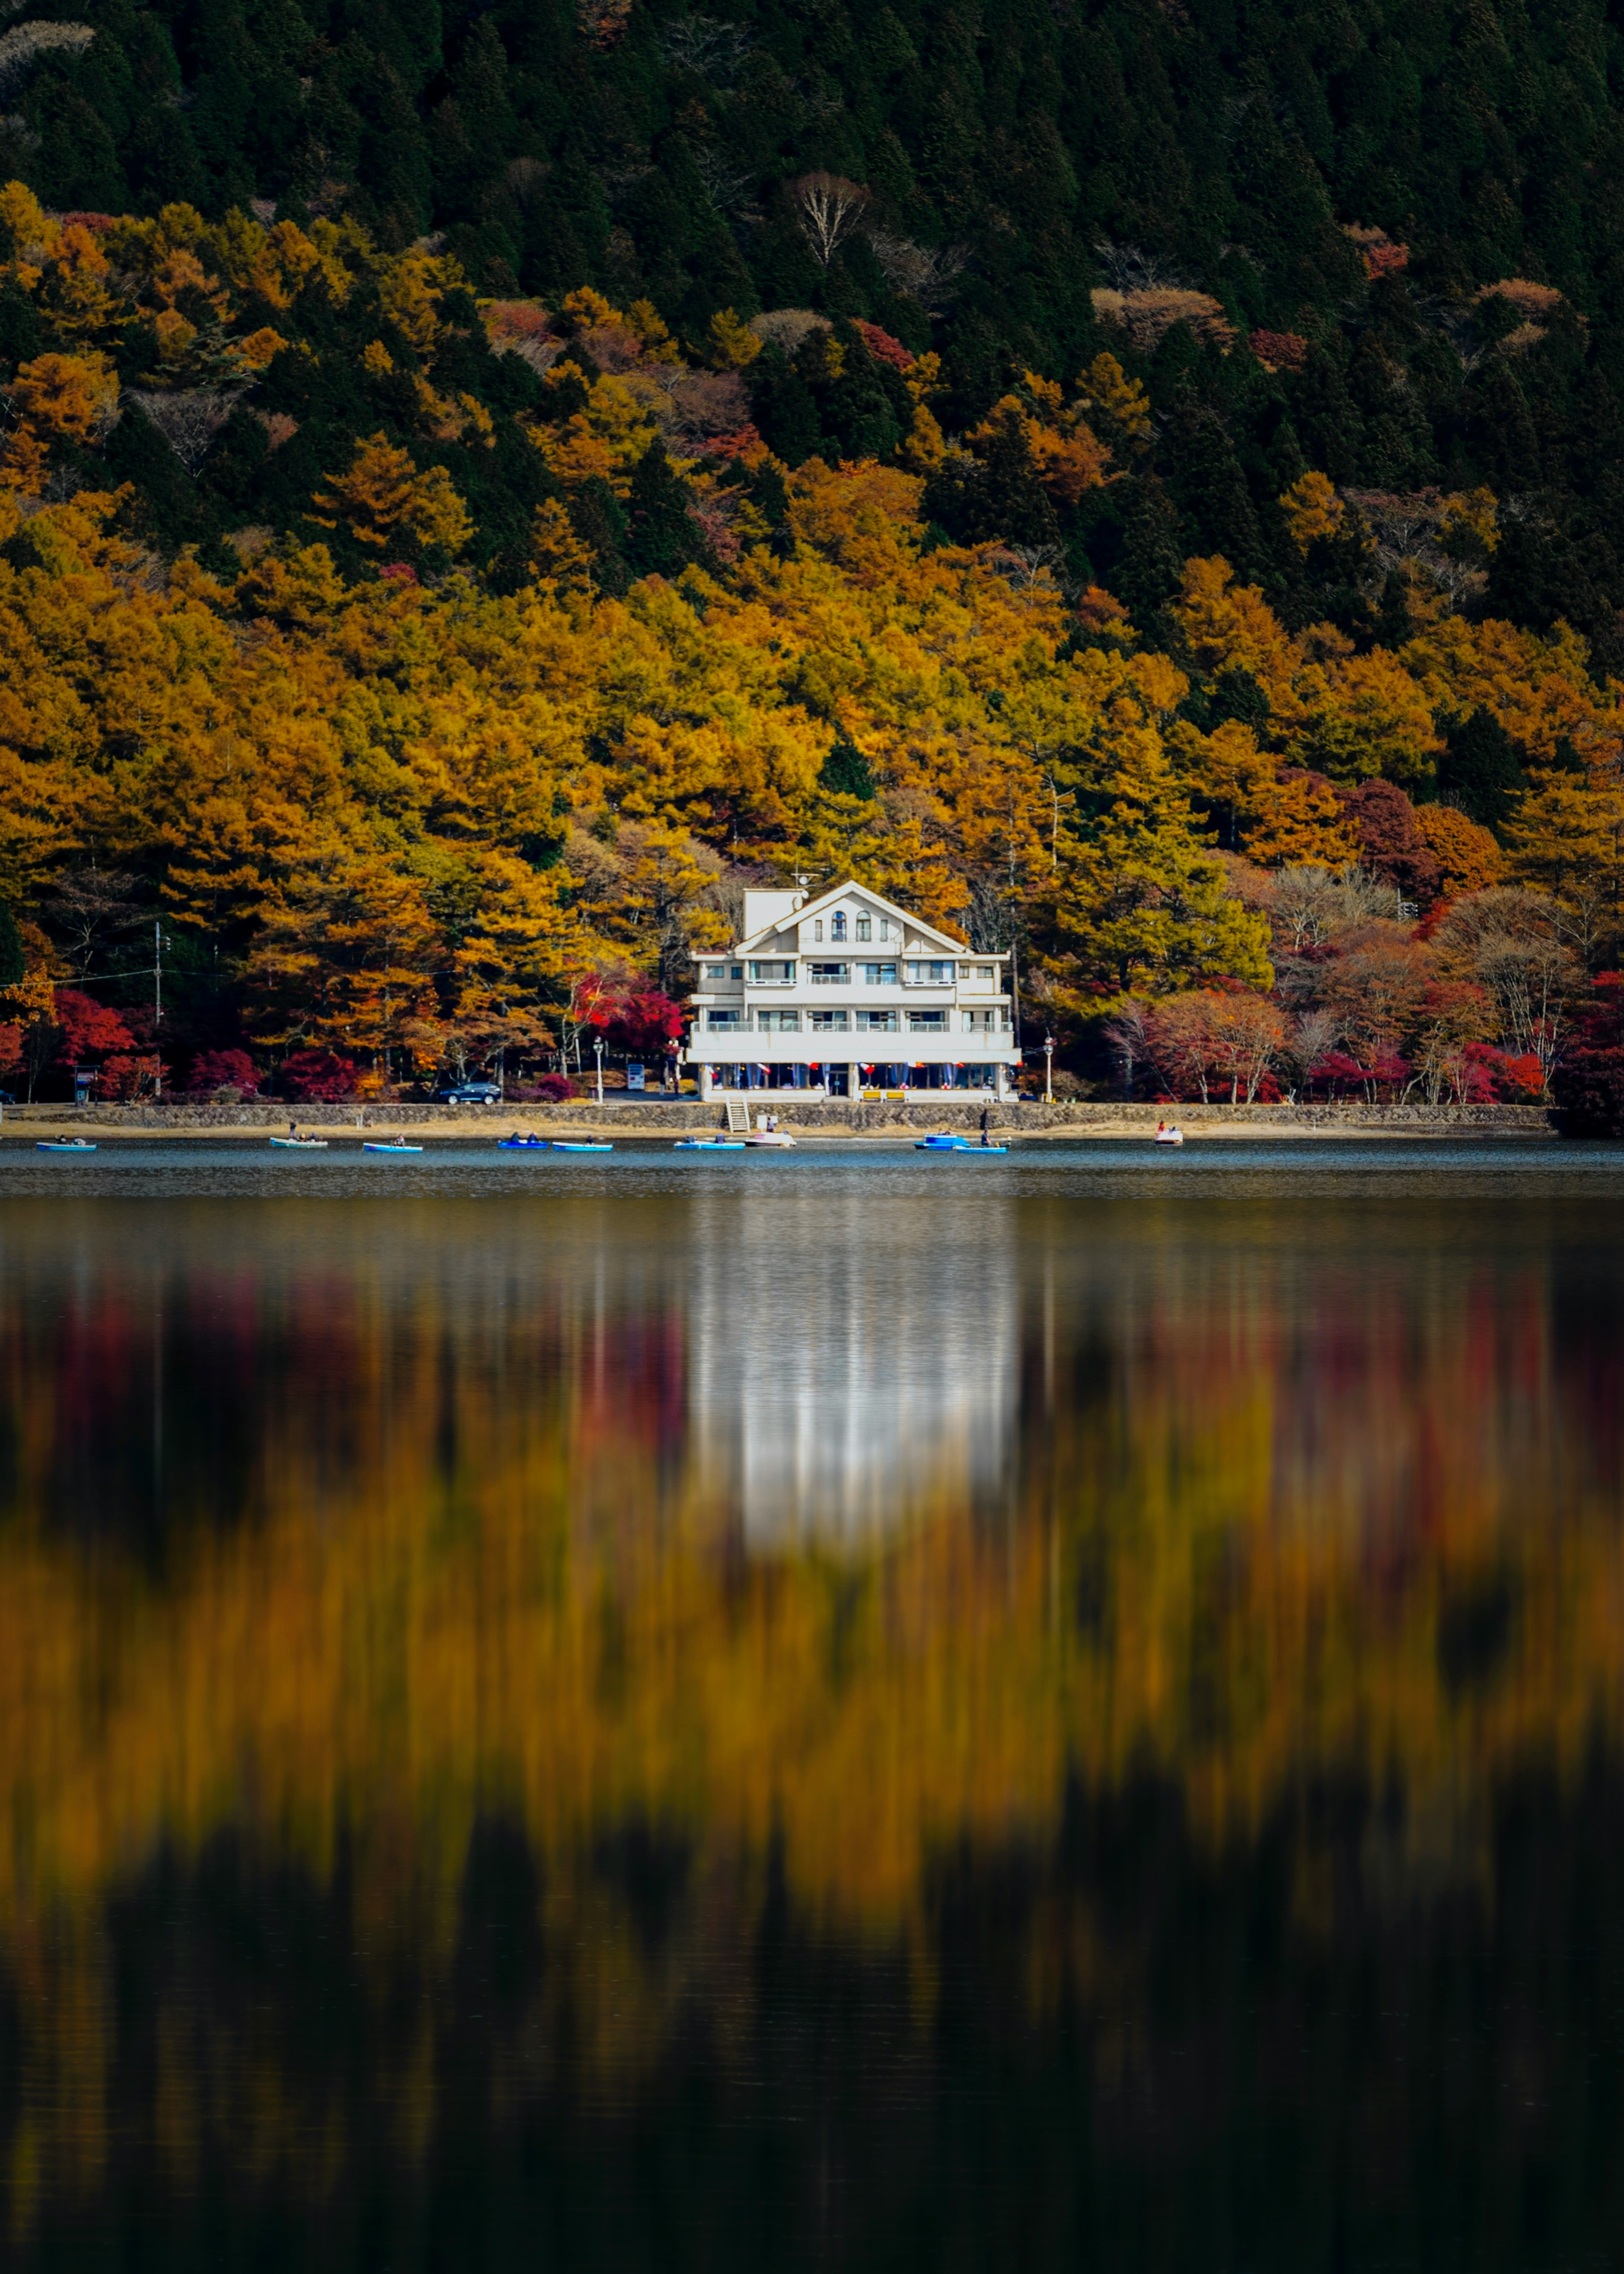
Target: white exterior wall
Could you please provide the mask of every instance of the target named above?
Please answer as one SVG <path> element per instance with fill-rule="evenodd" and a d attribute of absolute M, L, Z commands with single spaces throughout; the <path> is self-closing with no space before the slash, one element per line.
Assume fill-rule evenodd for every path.
<path fill-rule="evenodd" d="M 741 1065 L 765 1066 L 789 1086 L 798 1065 L 816 1083 L 832 1067 L 859 1070 L 857 1080 L 873 1086 L 862 1067 L 962 1067 L 995 1075 L 1019 1065 L 1004 953 L 979 953 L 866 890 L 849 883 L 803 903 L 794 894 L 746 894 L 746 937 L 724 955 L 697 957 L 697 985 L 687 1055 L 708 1093 L 710 1068 Z"/>

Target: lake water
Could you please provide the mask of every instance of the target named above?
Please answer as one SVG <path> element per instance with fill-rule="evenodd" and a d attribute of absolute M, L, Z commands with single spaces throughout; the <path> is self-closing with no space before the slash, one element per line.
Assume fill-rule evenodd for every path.
<path fill-rule="evenodd" d="M 706 1159 L 643 1147 L 580 1160 L 448 1148 L 409 1162 L 163 1146 L 76 1161 L 0 1153 L 0 2252 L 22 2269 L 733 2271 L 1614 2269 L 1624 2221 L 1624 1148 L 1222 1144 L 1172 1156 L 1095 1143 L 971 1162 L 878 1147 Z"/>

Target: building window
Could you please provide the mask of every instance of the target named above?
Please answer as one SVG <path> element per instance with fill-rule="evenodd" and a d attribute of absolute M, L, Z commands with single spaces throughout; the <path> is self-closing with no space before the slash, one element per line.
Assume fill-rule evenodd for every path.
<path fill-rule="evenodd" d="M 848 981 L 849 967 L 844 962 L 823 962 L 814 961 L 808 965 L 808 979 L 813 985 L 844 984 Z"/>
<path fill-rule="evenodd" d="M 743 1013 L 738 1009 L 719 1009 L 712 1007 L 706 1012 L 706 1026 L 710 1031 L 737 1029 L 743 1024 Z"/>
<path fill-rule="evenodd" d="M 944 985 L 953 983 L 955 968 L 951 962 L 939 960 L 925 961 L 909 961 L 906 967 L 907 983 Z"/>
<path fill-rule="evenodd" d="M 992 1023 L 993 1014 L 989 1010 L 966 1010 L 963 1014 L 964 1030 L 968 1033 L 983 1033 L 989 1030 Z"/>
<path fill-rule="evenodd" d="M 913 1031 L 944 1032 L 946 1028 L 947 1014 L 944 1009 L 911 1010 L 908 1015 L 909 1028 Z"/>
<path fill-rule="evenodd" d="M 872 937 L 872 926 L 871 918 L 864 913 L 856 918 L 855 937 L 859 942 L 868 942 Z"/>
<path fill-rule="evenodd" d="M 726 966 L 711 966 L 705 968 L 703 975 L 705 982 L 712 983 L 724 982 L 726 977 Z"/>
<path fill-rule="evenodd" d="M 800 1013 L 794 1010 L 762 1009 L 757 1015 L 759 1030 L 763 1032 L 798 1032 L 800 1028 Z"/>
<path fill-rule="evenodd" d="M 977 982 L 988 985 L 994 983 L 996 977 L 995 967 L 979 966 L 975 968 L 974 976 Z"/>
<path fill-rule="evenodd" d="M 749 975 L 753 983 L 788 983 L 793 982 L 795 967 L 793 961 L 766 960 L 753 960 L 749 967 Z"/>
<path fill-rule="evenodd" d="M 742 966 L 735 964 L 730 967 L 730 976 L 734 981 L 740 981 L 742 977 Z"/>
<path fill-rule="evenodd" d="M 878 936 L 881 941 L 887 941 L 890 937 L 890 931 L 889 920 L 883 915 L 879 920 L 879 928 Z"/>
<path fill-rule="evenodd" d="M 870 986 L 897 984 L 898 966 L 893 962 L 868 962 L 861 966 L 863 983 Z"/>
<path fill-rule="evenodd" d="M 815 941 L 821 944 L 823 939 L 823 920 L 819 919 L 814 921 L 813 932 Z"/>
<path fill-rule="evenodd" d="M 844 911 L 837 911 L 831 919 L 831 938 L 835 941 L 844 941 L 846 937 L 846 917 Z"/>
<path fill-rule="evenodd" d="M 846 1009 L 815 1010 L 808 1013 L 808 1026 L 813 1032 L 844 1032 L 847 1030 L 848 1014 Z"/>
<path fill-rule="evenodd" d="M 858 1030 L 871 1032 L 896 1032 L 898 1028 L 898 1015 L 895 1010 L 860 1010 L 857 1014 Z"/>

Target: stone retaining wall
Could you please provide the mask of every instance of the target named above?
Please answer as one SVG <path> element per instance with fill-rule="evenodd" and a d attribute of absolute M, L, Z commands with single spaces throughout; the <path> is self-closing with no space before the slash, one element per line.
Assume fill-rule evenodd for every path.
<path fill-rule="evenodd" d="M 295 1114 L 302 1127 L 350 1131 L 409 1126 L 448 1136 L 496 1134 L 508 1128 L 560 1132 L 589 1126 L 627 1133 L 713 1129 L 723 1120 L 719 1102 L 692 1099 L 605 1103 L 583 1098 L 557 1103 L 480 1107 L 408 1103 L 321 1104 L 174 1103 L 7 1107 L 2 1126 L 100 1128 L 153 1134 L 282 1129 Z M 1175 1119 L 1187 1133 L 1244 1128 L 1401 1134 L 1540 1136 L 1554 1133 L 1553 1118 L 1544 1107 L 1497 1104 L 1439 1108 L 1339 1103 L 1162 1106 L 1094 1101 L 989 1106 L 994 1127 L 1029 1134 L 1148 1134 L 1161 1119 Z M 918 1103 L 825 1101 L 772 1107 L 785 1128 L 811 1134 L 944 1127 L 978 1128 L 984 1101 L 933 1094 Z"/>

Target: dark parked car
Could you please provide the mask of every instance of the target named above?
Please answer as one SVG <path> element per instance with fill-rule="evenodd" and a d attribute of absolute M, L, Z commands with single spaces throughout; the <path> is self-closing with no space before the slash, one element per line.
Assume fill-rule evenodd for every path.
<path fill-rule="evenodd" d="M 495 1082 L 477 1081 L 460 1084 L 435 1094 L 440 1102 L 456 1104 L 494 1104 L 502 1102 L 501 1088 Z"/>

